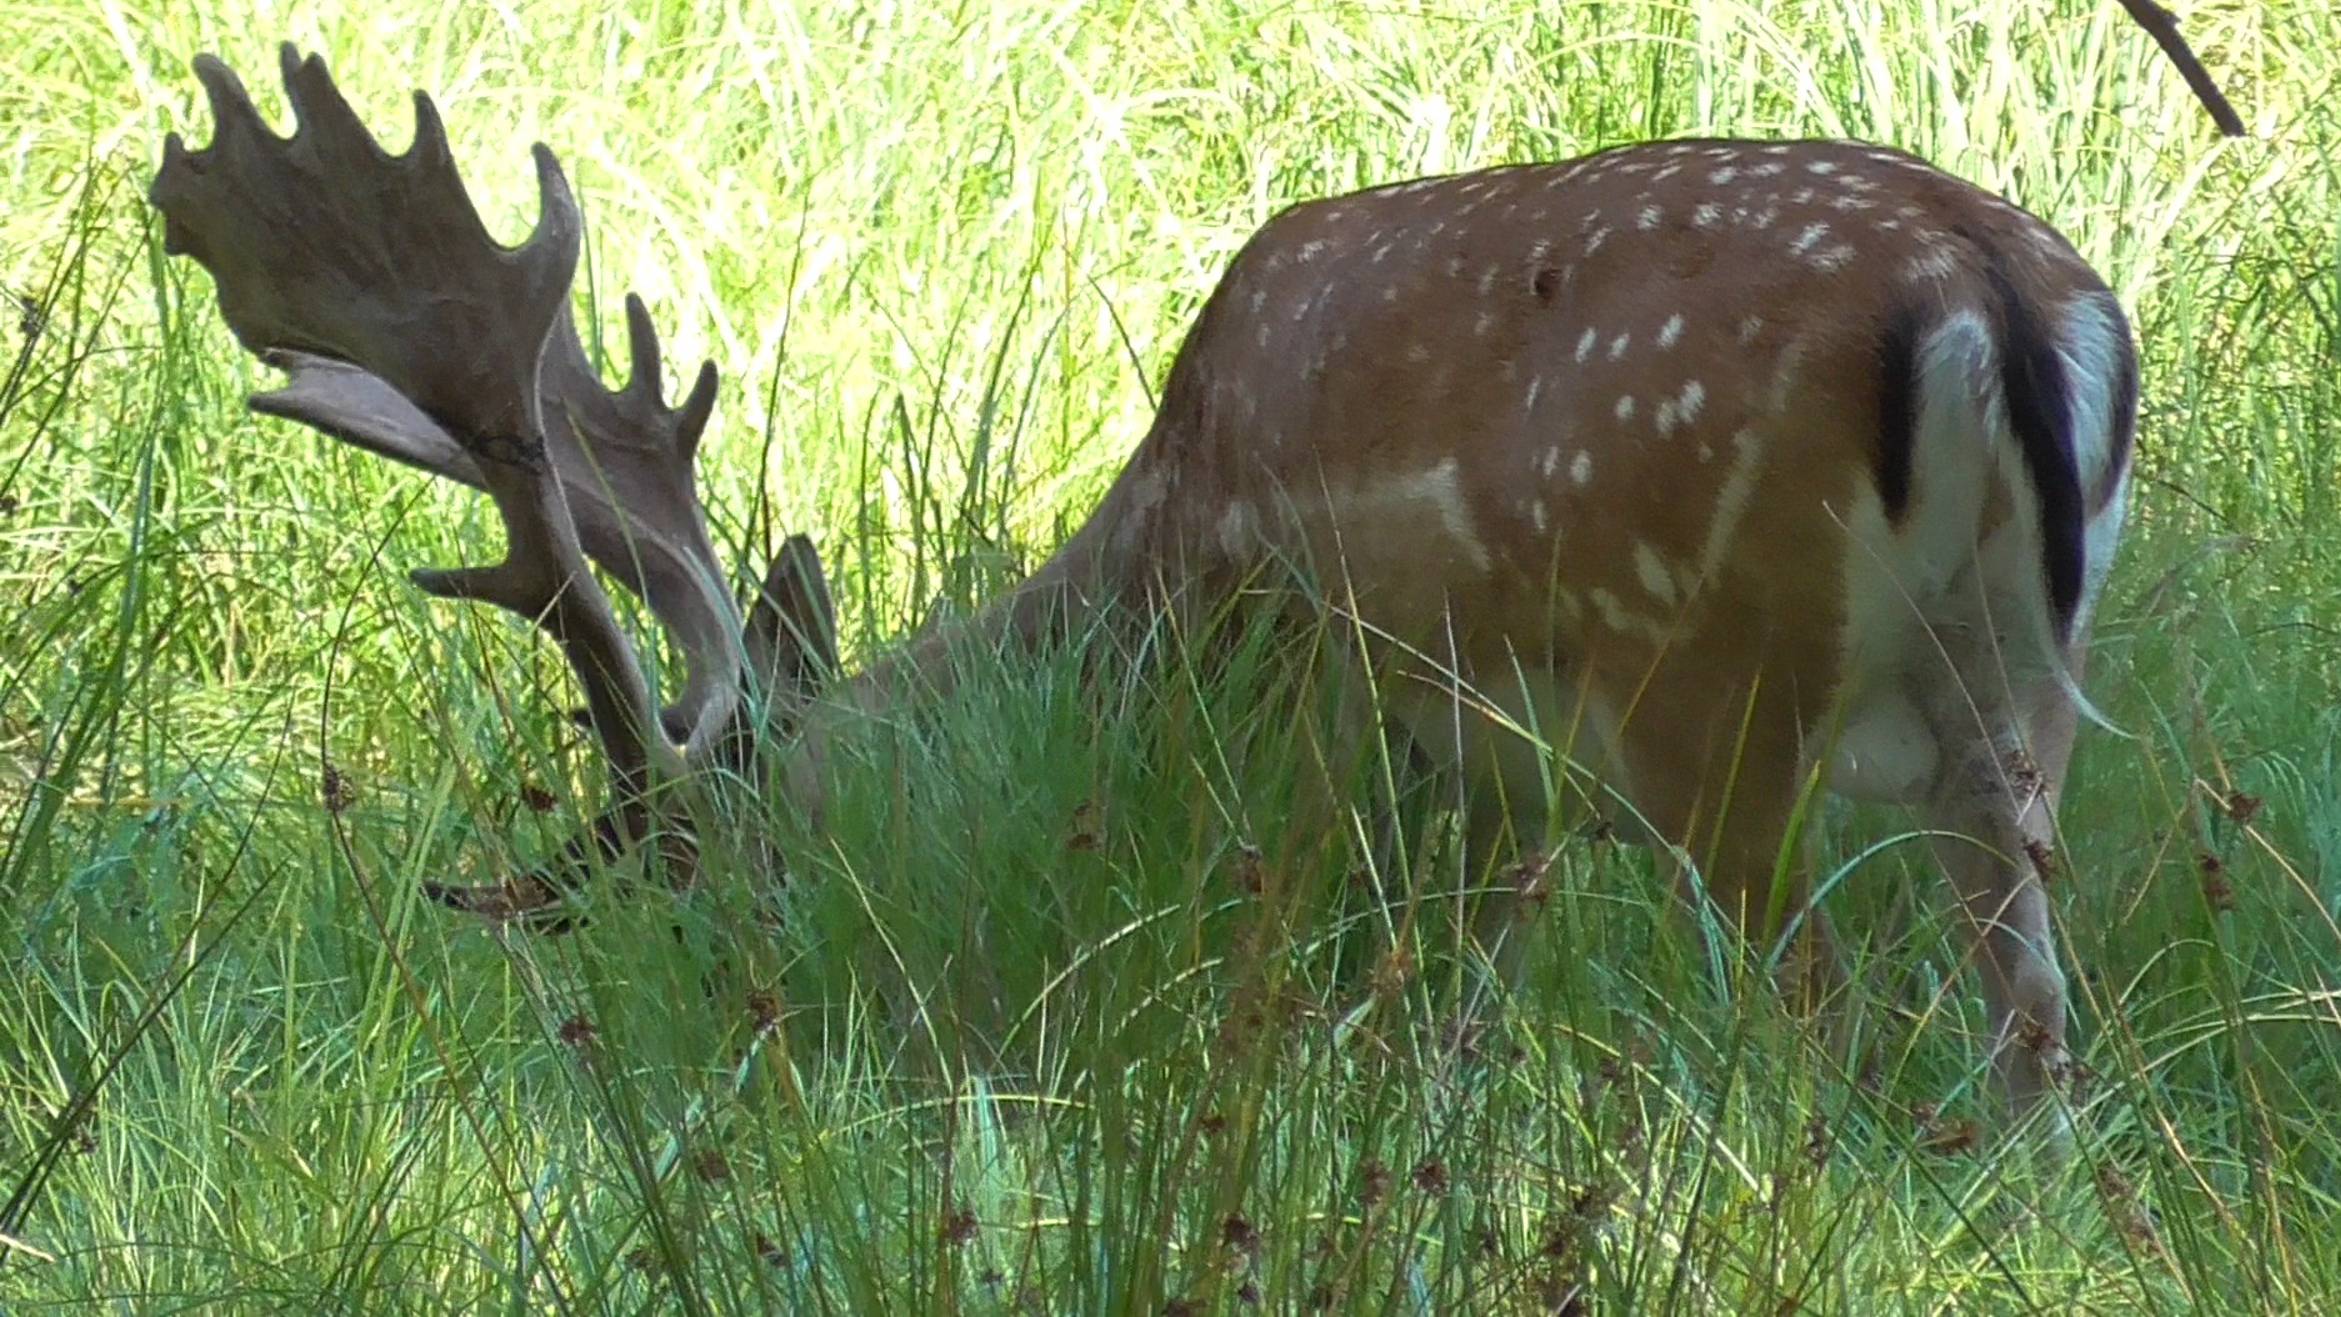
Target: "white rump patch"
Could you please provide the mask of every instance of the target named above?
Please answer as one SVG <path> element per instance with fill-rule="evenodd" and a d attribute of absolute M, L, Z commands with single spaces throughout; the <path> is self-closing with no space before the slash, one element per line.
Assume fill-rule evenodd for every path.
<path fill-rule="evenodd" d="M 1918 346 L 1910 450 L 1910 508 L 1885 557 L 1899 589 L 1916 601 L 1937 598 L 1978 553 L 1975 537 L 1992 480 L 2014 446 L 2004 443 L 2004 405 L 1997 382 L 1998 346 L 1991 327 L 1977 310 L 1963 308 L 1948 315 Z M 1907 617 L 1909 604 L 1883 604 Z"/>
<path fill-rule="evenodd" d="M 2065 308 L 2056 346 L 2068 376 L 2075 464 L 2084 491 L 2092 491 L 2103 483 L 2113 454 L 2115 382 L 2124 352 L 2122 323 L 2117 309 L 2106 294 L 2086 293 L 2075 296 Z"/>
<path fill-rule="evenodd" d="M 2118 309 L 2108 294 L 2086 293 L 2075 296 L 2066 307 L 2056 346 L 2066 370 L 2071 412 L 2075 465 L 2085 496 L 2104 482 L 2113 459 L 2115 384 L 2124 350 L 2124 332 Z M 2107 504 L 2086 522 L 2084 530 L 2084 577 L 2074 619 L 2076 632 L 2086 629 L 2116 553 L 2125 522 L 2129 474 L 2125 468 Z"/>

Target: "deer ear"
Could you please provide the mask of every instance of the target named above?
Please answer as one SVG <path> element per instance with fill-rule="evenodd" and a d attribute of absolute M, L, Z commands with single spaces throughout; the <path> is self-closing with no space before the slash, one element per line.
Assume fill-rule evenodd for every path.
<path fill-rule="evenodd" d="M 778 714 L 789 719 L 816 695 L 839 667 L 834 608 L 818 553 L 810 539 L 802 534 L 789 537 L 772 563 L 745 623 L 750 650 Z"/>

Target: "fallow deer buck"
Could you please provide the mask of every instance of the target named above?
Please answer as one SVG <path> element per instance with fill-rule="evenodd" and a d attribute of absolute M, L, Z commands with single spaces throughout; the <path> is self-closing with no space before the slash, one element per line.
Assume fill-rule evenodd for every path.
<path fill-rule="evenodd" d="M 1095 513 L 1029 581 L 975 616 L 928 633 L 813 701 L 809 682 L 834 661 L 817 558 L 792 539 L 746 617 L 734 603 L 695 494 L 693 458 L 716 395 L 712 364 L 674 410 L 663 403 L 658 342 L 640 300 L 628 299 L 632 380 L 608 392 L 582 351 L 570 308 L 581 217 L 553 153 L 534 147 L 542 219 L 517 249 L 493 243 L 460 185 L 433 102 L 417 93 L 415 143 L 400 157 L 378 147 L 315 57 L 281 54 L 297 131 L 275 137 L 225 65 L 196 60 L 218 127 L 200 152 L 171 137 L 150 196 L 166 218 L 166 245 L 211 271 L 222 313 L 242 344 L 291 377 L 251 406 L 488 493 L 506 528 L 501 564 L 414 574 L 427 593 L 496 604 L 544 625 L 572 663 L 614 780 L 601 842 L 615 851 L 644 837 L 676 779 L 768 746 L 805 808 L 818 804 L 820 758 L 845 711 L 884 708 L 939 671 L 955 640 L 1026 643 L 1065 619 L 1228 594 L 1288 568 L 1314 573 L 1320 604 L 1378 655 L 1415 656 L 1384 712 L 1424 755 L 1466 773 L 1524 836 L 1540 835 L 1551 795 L 1525 725 L 1581 727 L 1595 771 L 1663 849 L 1686 891 L 1772 937 L 1808 892 L 1788 850 L 1799 800 L 1816 773 L 1842 795 L 1920 806 L 1976 939 L 2001 1072 L 2019 1110 L 2041 1099 L 2062 1063 L 2066 1001 L 2041 874 L 2076 726 L 2090 618 L 2122 527 L 2136 388 L 2133 340 L 2116 299 L 2062 236 L 2038 219 L 1903 152 L 1843 142 L 1674 141 L 1390 186 L 1286 209 L 1248 241 L 1202 309 L 1170 367 L 1157 417 Z M 589 561 L 643 599 L 688 658 L 688 683 L 663 711 Z M 1800 923 L 1814 956 L 1828 963 L 1827 924 L 1813 911 Z"/>

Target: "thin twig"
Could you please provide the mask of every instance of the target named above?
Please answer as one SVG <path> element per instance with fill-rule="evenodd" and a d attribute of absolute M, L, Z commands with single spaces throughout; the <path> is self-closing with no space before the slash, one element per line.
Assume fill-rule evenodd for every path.
<path fill-rule="evenodd" d="M 2124 9 L 2158 44 L 2211 115 L 2224 136 L 2243 137 L 2247 132 L 2241 119 L 2180 33 L 2176 16 L 2154 0 L 2120 0 Z"/>

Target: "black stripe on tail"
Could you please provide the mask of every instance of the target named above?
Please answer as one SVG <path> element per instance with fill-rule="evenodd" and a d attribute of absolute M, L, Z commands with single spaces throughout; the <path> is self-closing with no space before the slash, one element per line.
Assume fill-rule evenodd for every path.
<path fill-rule="evenodd" d="M 2001 376 L 2010 424 L 2030 476 L 2038 506 L 2044 566 L 2058 641 L 2068 640 L 2084 577 L 2086 514 L 2076 460 L 2071 385 L 2055 343 L 2055 329 L 2016 287 L 1998 256 L 1986 246 L 1985 271 L 1999 305 L 2002 333 Z"/>
<path fill-rule="evenodd" d="M 2134 340 L 2126 317 L 2116 301 L 2108 294 L 2105 298 L 2106 308 L 2119 331 L 2120 351 L 2116 366 L 2112 419 L 2113 432 L 2103 475 L 2098 489 L 2090 491 L 2091 507 L 2101 506 L 2112 496 L 2114 489 L 2127 467 L 2134 441 L 2139 399 L 2139 376 Z"/>
<path fill-rule="evenodd" d="M 1907 299 L 1898 303 L 1889 315 L 1879 339 L 1881 392 L 1879 401 L 1881 446 L 1878 455 L 1877 484 L 1889 525 L 1899 526 L 1908 506 L 1915 448 L 1920 364 L 1917 356 L 1923 327 L 1919 308 Z"/>

